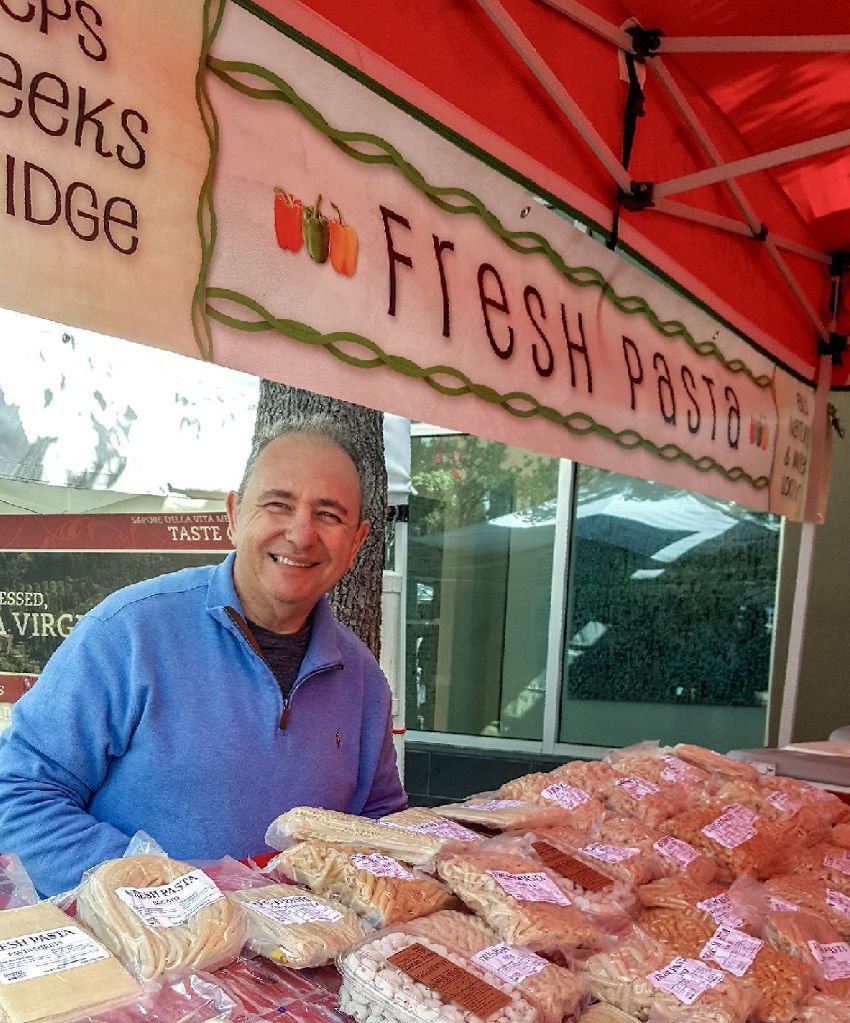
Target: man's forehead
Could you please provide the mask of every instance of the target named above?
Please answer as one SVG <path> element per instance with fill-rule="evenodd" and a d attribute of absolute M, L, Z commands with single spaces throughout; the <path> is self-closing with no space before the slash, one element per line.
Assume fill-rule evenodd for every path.
<path fill-rule="evenodd" d="M 279 485 L 272 480 L 289 481 L 298 473 L 304 473 L 304 454 L 309 451 L 309 473 L 305 479 L 330 480 L 342 487 L 352 486 L 359 499 L 360 493 L 359 475 L 350 455 L 332 439 L 321 435 L 303 434 L 284 434 L 268 443 L 259 454 L 253 476 L 263 476 L 262 487 Z"/>

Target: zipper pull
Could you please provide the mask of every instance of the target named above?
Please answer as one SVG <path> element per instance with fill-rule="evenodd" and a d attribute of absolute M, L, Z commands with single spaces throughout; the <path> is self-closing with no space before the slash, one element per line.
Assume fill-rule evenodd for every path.
<path fill-rule="evenodd" d="M 282 731 L 286 731 L 288 726 L 290 709 L 290 704 L 289 699 L 284 701 L 283 708 L 279 724 L 279 726 Z"/>

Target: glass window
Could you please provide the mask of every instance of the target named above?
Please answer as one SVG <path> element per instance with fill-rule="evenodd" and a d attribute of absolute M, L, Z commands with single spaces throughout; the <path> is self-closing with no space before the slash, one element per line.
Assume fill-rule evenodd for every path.
<path fill-rule="evenodd" d="M 559 741 L 620 746 L 646 739 L 694 742 L 722 750 L 763 744 L 777 573 L 780 519 L 774 515 L 751 512 L 735 504 L 581 465 L 578 469 L 570 567 L 570 582 Z"/>
<path fill-rule="evenodd" d="M 412 436 L 412 485 L 408 546 L 406 723 L 409 729 L 541 740 L 542 733 L 558 460 L 465 435 L 443 434 Z"/>

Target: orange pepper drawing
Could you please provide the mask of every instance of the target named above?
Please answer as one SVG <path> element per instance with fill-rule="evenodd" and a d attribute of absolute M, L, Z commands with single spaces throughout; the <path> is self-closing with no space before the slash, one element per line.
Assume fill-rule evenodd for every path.
<path fill-rule="evenodd" d="M 330 221 L 330 260 L 333 267 L 338 273 L 348 276 L 352 276 L 356 269 L 358 250 L 358 238 L 355 229 L 344 223 L 340 209 L 334 203 L 330 203 L 337 212 L 338 221 Z"/>

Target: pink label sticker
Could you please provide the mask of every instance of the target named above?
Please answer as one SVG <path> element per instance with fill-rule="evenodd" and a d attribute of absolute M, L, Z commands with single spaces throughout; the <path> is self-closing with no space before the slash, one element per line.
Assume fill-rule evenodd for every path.
<path fill-rule="evenodd" d="M 665 857 L 681 866 L 686 866 L 698 857 L 699 853 L 689 843 L 671 836 L 666 836 L 655 842 L 653 848 Z"/>
<path fill-rule="evenodd" d="M 716 924 L 733 928 L 737 928 L 744 923 L 744 919 L 737 911 L 728 894 L 722 892 L 720 895 L 698 902 L 697 906 L 712 917 Z"/>
<path fill-rule="evenodd" d="M 723 979 L 724 975 L 722 971 L 708 967 L 700 961 L 677 956 L 663 969 L 647 975 L 647 979 L 656 987 L 671 994 L 684 1004 L 691 1005 L 705 992 L 717 986 Z"/>
<path fill-rule="evenodd" d="M 468 802 L 464 804 L 465 808 L 485 811 L 505 809 L 520 808 L 528 804 L 520 800 L 500 800 L 496 799 L 482 802 Z"/>
<path fill-rule="evenodd" d="M 697 771 L 684 761 L 677 757 L 672 755 L 665 755 L 663 759 L 665 766 L 661 773 L 661 777 L 666 781 L 670 783 L 680 783 L 690 781 L 701 781 L 701 776 Z"/>
<path fill-rule="evenodd" d="M 500 943 L 477 952 L 471 960 L 480 967 L 494 974 L 507 983 L 518 984 L 527 978 L 540 972 L 549 965 L 548 961 L 527 949 Z"/>
<path fill-rule="evenodd" d="M 720 926 L 706 944 L 700 954 L 701 959 L 714 961 L 724 969 L 738 977 L 745 976 L 759 952 L 764 947 L 764 942 L 741 931 L 730 927 Z"/>
<path fill-rule="evenodd" d="M 650 795 L 654 795 L 660 793 L 660 788 L 654 784 L 644 779 L 634 776 L 628 776 L 615 782 L 616 786 L 625 790 L 634 800 L 641 800 Z"/>
<path fill-rule="evenodd" d="M 850 875 L 850 855 L 846 851 L 842 856 L 830 855 L 825 856 L 823 862 L 825 866 L 838 871 L 846 875 Z"/>
<path fill-rule="evenodd" d="M 404 879 L 414 879 L 415 875 L 402 866 L 398 861 L 390 857 L 378 854 L 354 854 L 351 858 L 352 862 L 357 868 L 377 877 L 392 877 Z"/>
<path fill-rule="evenodd" d="M 542 902 L 565 906 L 571 905 L 570 901 L 546 873 L 541 872 L 517 874 L 500 871 L 488 871 L 503 890 L 513 897 L 521 901 Z"/>
<path fill-rule="evenodd" d="M 702 829 L 702 833 L 712 840 L 728 849 L 736 848 L 756 835 L 754 823 L 758 818 L 757 814 L 747 808 L 737 804 L 730 804 L 717 819 Z"/>
<path fill-rule="evenodd" d="M 571 810 L 591 800 L 591 795 L 587 792 L 564 783 L 556 783 L 549 786 L 540 793 L 542 797 L 556 802 L 564 809 Z"/>
<path fill-rule="evenodd" d="M 640 849 L 635 847 L 629 847 L 610 845 L 599 843 L 592 843 L 580 849 L 580 851 L 597 860 L 603 862 L 615 864 L 632 858 L 640 854 Z"/>
<path fill-rule="evenodd" d="M 768 902 L 768 910 L 774 912 L 799 912 L 800 907 L 786 900 L 769 895 Z"/>
<path fill-rule="evenodd" d="M 482 836 L 456 822 L 442 819 L 429 821 L 407 827 L 404 829 L 413 832 L 451 840 L 465 842 L 480 841 Z"/>
<path fill-rule="evenodd" d="M 837 910 L 837 911 L 850 918 L 850 897 L 847 896 L 840 892 L 828 889 L 826 900 L 827 905 Z"/>
<path fill-rule="evenodd" d="M 794 799 L 790 794 L 783 792 L 774 792 L 769 796 L 768 801 L 774 808 L 783 813 L 790 814 L 796 813 L 801 809 L 803 804 L 799 801 Z"/>
<path fill-rule="evenodd" d="M 826 944 L 822 944 L 814 941 L 808 941 L 808 945 L 814 957 L 822 966 L 825 979 L 831 981 L 846 979 L 850 978 L 850 946 L 846 942 Z"/>

